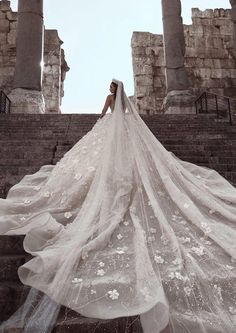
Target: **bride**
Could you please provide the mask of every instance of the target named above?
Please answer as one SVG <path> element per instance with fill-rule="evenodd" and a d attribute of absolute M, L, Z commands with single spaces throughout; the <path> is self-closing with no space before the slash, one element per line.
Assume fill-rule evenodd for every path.
<path fill-rule="evenodd" d="M 144 123 L 124 91 L 122 81 L 112 80 L 110 91 L 100 118 L 91 130 L 67 152 L 56 165 L 44 165 L 35 174 L 27 175 L 9 190 L 7 198 L 0 200 L 0 234 L 10 235 L 25 234 L 24 249 L 34 257 L 19 268 L 18 272 L 21 283 L 33 287 L 24 305 L 12 318 L 0 326 L 0 331 L 16 325 L 24 327 L 24 332 L 51 332 L 61 304 L 85 316 L 106 319 L 139 315 L 144 333 L 172 332 L 179 333 L 236 333 L 236 189 L 216 171 L 181 160 L 163 147 Z M 36 297 L 38 304 L 32 307 Z M 110 107 L 112 113 L 106 113 Z"/>

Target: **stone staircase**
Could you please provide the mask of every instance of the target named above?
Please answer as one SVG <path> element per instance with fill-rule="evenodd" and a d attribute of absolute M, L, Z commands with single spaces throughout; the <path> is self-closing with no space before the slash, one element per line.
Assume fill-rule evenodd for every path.
<path fill-rule="evenodd" d="M 74 114 L 52 115 L 24 115 L 20 114 L 10 115 L 0 114 L 0 197 L 5 198 L 10 187 L 21 180 L 24 175 L 36 172 L 44 164 L 55 164 L 96 122 L 98 115 L 80 115 Z M 214 115 L 156 115 L 143 118 L 146 123 L 154 134 L 168 150 L 172 151 L 178 158 L 215 169 L 236 186 L 236 125 L 231 126 L 225 122 L 216 120 Z M 17 276 L 17 268 L 28 259 L 28 255 L 24 252 L 22 244 L 23 236 L 0 236 L 0 322 L 12 314 L 23 301 L 28 291 L 27 287 L 23 288 Z M 66 308 L 62 308 L 54 333 L 99 333 L 103 332 L 132 333 L 138 333 L 142 331 L 138 317 L 130 317 L 111 320 L 101 320 L 79 316 L 71 311 L 65 321 L 60 321 Z M 14 329 L 14 333 L 21 333 Z"/>

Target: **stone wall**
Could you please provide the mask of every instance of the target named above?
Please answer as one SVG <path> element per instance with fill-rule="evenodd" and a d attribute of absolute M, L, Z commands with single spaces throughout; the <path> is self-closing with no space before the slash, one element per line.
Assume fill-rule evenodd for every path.
<path fill-rule="evenodd" d="M 192 9 L 192 25 L 184 25 L 186 47 L 185 64 L 190 79 L 192 92 L 197 96 L 204 91 L 208 91 L 232 97 L 236 97 L 236 53 L 233 47 L 233 24 L 231 18 L 231 11 L 227 9 L 219 9 L 202 11 L 198 9 Z M 157 35 L 146 32 L 134 32 L 132 38 L 133 69 L 134 73 L 135 94 L 134 98 L 140 113 L 151 114 L 161 112 L 161 108 L 163 100 L 166 94 L 165 73 L 165 64 L 163 44 L 163 39 L 162 35 Z"/>
<path fill-rule="evenodd" d="M 64 94 L 64 86 L 65 74 L 69 69 L 65 60 L 64 52 L 61 46 L 62 42 L 60 39 L 56 30 L 45 30 L 44 47 L 44 60 L 43 83 L 42 88 L 46 106 L 46 113 L 60 113 L 60 107 L 62 98 Z M 7 95 L 12 90 L 14 73 L 16 58 L 16 38 L 17 16 L 17 12 L 13 12 L 10 7 L 10 1 L 0 1 L 0 90 L 3 90 Z"/>

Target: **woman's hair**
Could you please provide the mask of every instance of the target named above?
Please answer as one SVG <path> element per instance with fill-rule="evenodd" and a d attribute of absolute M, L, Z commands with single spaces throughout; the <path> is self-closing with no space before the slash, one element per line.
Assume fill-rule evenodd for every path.
<path fill-rule="evenodd" d="M 114 94 L 116 99 L 116 94 L 118 86 L 118 84 L 113 81 L 111 83 L 114 87 L 115 85 L 116 90 Z"/>

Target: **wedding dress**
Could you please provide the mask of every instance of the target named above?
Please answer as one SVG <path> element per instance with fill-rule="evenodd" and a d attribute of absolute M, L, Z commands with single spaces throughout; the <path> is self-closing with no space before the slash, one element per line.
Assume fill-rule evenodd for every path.
<path fill-rule="evenodd" d="M 40 328 L 36 332 L 48 332 L 49 328 L 42 329 L 42 321 L 53 322 L 58 312 L 57 305 L 63 305 L 87 317 L 109 319 L 140 314 L 144 333 L 159 333 L 169 324 L 169 332 L 182 333 L 236 333 L 236 189 L 214 170 L 181 160 L 163 147 L 141 119 L 132 103 L 125 94 L 122 82 L 114 80 L 118 85 L 114 111 L 100 119 L 86 135 L 72 147 L 56 165 L 43 165 L 38 172 L 26 176 L 9 190 L 7 198 L 0 200 L 0 234 L 10 235 L 25 234 L 24 249 L 34 257 L 19 268 L 18 272 L 21 283 L 33 287 L 27 301 L 29 306 L 32 301 L 30 297 L 39 289 L 45 296 L 31 318 L 31 326 L 38 321 Z"/>

